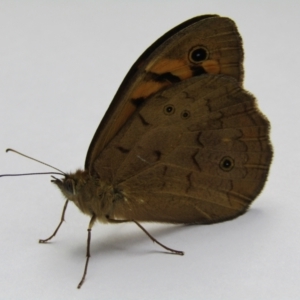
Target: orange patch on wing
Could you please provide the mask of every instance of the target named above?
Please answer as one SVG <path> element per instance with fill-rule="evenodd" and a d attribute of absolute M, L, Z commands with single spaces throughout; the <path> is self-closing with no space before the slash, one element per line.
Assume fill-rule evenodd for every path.
<path fill-rule="evenodd" d="M 170 85 L 171 85 L 171 83 L 165 82 L 145 81 L 143 81 L 135 88 L 130 96 L 131 99 L 146 98 L 152 94 L 155 93 L 161 89 Z"/>
<path fill-rule="evenodd" d="M 190 67 L 185 60 L 167 59 L 162 59 L 149 68 L 147 68 L 147 71 L 150 72 L 157 73 L 155 74 L 171 73 L 176 76 L 177 76 L 182 80 L 192 77 L 192 72 L 190 69 Z"/>
<path fill-rule="evenodd" d="M 210 74 L 219 74 L 221 70 L 219 62 L 215 60 L 205 60 L 207 61 L 203 61 L 202 66 L 207 73 Z"/>

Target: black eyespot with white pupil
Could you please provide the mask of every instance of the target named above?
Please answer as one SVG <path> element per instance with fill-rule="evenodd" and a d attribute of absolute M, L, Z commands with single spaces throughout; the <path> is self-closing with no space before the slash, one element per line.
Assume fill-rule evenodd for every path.
<path fill-rule="evenodd" d="M 198 62 L 206 60 L 208 57 L 208 53 L 207 49 L 202 46 L 196 46 L 191 49 L 189 53 L 189 60 L 194 63 L 198 63 Z"/>
<path fill-rule="evenodd" d="M 173 105 L 169 104 L 165 106 L 163 110 L 166 115 L 172 115 L 175 111 L 175 107 Z"/>
<path fill-rule="evenodd" d="M 227 156 L 222 158 L 219 165 L 222 170 L 226 172 L 231 171 L 234 167 L 234 160 L 230 157 Z"/>

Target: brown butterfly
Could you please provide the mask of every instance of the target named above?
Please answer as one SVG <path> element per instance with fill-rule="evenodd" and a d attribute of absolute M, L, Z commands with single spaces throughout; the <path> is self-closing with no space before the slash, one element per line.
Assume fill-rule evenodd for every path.
<path fill-rule="evenodd" d="M 68 201 L 72 201 L 80 210 L 91 218 L 88 230 L 87 259 L 83 276 L 78 286 L 79 289 L 85 279 L 90 253 L 91 228 L 96 220 L 107 223 L 134 222 L 153 240 L 169 251 L 182 255 L 183 252 L 166 247 L 153 238 L 138 222 L 145 221 L 195 224 L 214 223 L 232 219 L 244 213 L 255 198 L 261 191 L 266 181 L 272 157 L 272 149 L 269 137 L 269 121 L 258 109 L 255 98 L 242 88 L 243 70 L 242 64 L 243 56 L 242 42 L 236 26 L 232 20 L 214 15 L 204 15 L 189 20 L 172 29 L 160 38 L 143 53 L 127 74 L 97 130 L 88 151 L 84 169 L 71 174 L 65 174 L 62 180 L 54 178 L 53 182 L 58 186 L 67 199 L 64 208 L 61 222 L 52 236 L 39 242 L 46 242 L 55 235 L 63 221 Z"/>

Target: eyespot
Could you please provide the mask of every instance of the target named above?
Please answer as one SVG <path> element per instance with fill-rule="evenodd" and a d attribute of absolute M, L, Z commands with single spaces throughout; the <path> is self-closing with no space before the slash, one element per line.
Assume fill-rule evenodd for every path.
<path fill-rule="evenodd" d="M 201 46 L 196 46 L 192 48 L 189 53 L 189 60 L 193 63 L 198 63 L 207 59 L 208 57 L 208 51 L 205 47 Z"/>
<path fill-rule="evenodd" d="M 188 119 L 190 116 L 190 111 L 186 110 L 183 110 L 181 113 L 181 118 L 184 119 Z"/>
<path fill-rule="evenodd" d="M 222 170 L 227 172 L 232 170 L 234 167 L 234 160 L 230 157 L 227 156 L 222 158 L 219 165 Z"/>
<path fill-rule="evenodd" d="M 163 110 L 166 115 L 170 115 L 174 114 L 175 111 L 175 107 L 173 105 L 169 104 L 165 106 Z"/>

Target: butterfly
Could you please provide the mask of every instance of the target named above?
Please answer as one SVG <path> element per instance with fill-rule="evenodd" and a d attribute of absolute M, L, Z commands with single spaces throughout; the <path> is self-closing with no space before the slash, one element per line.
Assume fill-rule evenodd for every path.
<path fill-rule="evenodd" d="M 80 288 L 85 278 L 90 255 L 91 228 L 96 221 L 107 223 L 134 222 L 154 241 L 172 253 L 183 255 L 183 252 L 166 247 L 149 234 L 140 222 L 155 222 L 197 224 L 208 224 L 232 219 L 244 213 L 252 202 L 261 191 L 266 181 L 272 158 L 272 148 L 269 135 L 270 125 L 266 117 L 261 113 L 253 96 L 243 89 L 243 50 L 241 37 L 234 22 L 228 18 L 212 15 L 204 15 L 190 19 L 170 30 L 150 46 L 138 59 L 129 71 L 111 103 L 94 136 L 87 153 L 84 170 L 78 170 L 74 173 L 62 173 L 63 179 L 54 178 L 52 182 L 60 189 L 66 199 L 61 222 L 52 236 L 39 242 L 46 242 L 55 235 L 64 219 L 64 215 L 69 201 L 73 202 L 82 212 L 90 217 L 88 232 L 87 257 L 83 276 L 78 286 Z"/>

